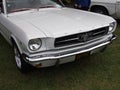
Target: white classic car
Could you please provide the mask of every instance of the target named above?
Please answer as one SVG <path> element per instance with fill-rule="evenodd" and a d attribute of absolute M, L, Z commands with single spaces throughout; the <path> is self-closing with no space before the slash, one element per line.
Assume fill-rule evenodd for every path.
<path fill-rule="evenodd" d="M 22 72 L 26 72 L 31 68 L 29 67 L 33 66 L 37 68 L 52 66 L 57 64 L 61 64 L 74 61 L 76 57 L 76 55 L 83 53 L 89 52 L 89 54 L 96 53 L 94 52 L 102 51 L 110 42 L 116 38 L 112 33 L 116 28 L 116 21 L 112 18 L 108 16 L 100 15 L 95 13 L 78 10 L 70 8 L 63 7 L 51 0 L 2 0 L 0 3 L 0 32 L 7 41 L 12 45 L 13 45 L 15 56 L 16 65 L 18 69 Z"/>
<path fill-rule="evenodd" d="M 117 19 L 120 19 L 120 0 L 91 0 L 91 2 L 90 11 L 91 11 L 103 14 L 112 16 Z"/>

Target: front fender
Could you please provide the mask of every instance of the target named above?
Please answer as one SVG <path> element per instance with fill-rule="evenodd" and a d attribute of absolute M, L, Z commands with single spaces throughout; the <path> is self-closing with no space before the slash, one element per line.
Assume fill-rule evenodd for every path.
<path fill-rule="evenodd" d="M 16 44 L 21 54 L 27 51 L 27 47 L 26 44 L 13 35 L 11 35 L 11 43 L 12 45 Z"/>

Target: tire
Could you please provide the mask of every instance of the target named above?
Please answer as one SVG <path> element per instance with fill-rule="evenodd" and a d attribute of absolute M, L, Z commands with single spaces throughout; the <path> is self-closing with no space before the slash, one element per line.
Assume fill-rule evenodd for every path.
<path fill-rule="evenodd" d="M 107 8 L 101 7 L 94 7 L 94 9 L 93 7 L 91 11 L 97 13 L 107 15 L 109 15 L 107 10 L 105 9 Z"/>
<path fill-rule="evenodd" d="M 32 68 L 32 66 L 27 63 L 23 60 L 22 55 L 20 53 L 18 48 L 16 44 L 13 45 L 15 59 L 15 62 L 18 69 L 21 73 L 25 73 L 29 72 Z"/>

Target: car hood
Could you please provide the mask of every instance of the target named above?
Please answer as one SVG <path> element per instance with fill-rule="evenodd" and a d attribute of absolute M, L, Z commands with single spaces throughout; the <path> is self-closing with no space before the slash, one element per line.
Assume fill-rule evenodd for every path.
<path fill-rule="evenodd" d="M 50 8 L 48 9 L 42 9 L 38 11 L 32 11 L 28 13 L 26 13 L 11 15 L 9 18 L 13 23 L 20 27 L 21 24 L 27 24 L 27 27 L 36 28 L 34 31 L 34 33 L 36 29 L 36 32 L 42 33 L 47 37 L 59 37 L 68 35 L 73 34 L 84 32 L 98 28 L 106 26 L 110 25 L 108 24 L 114 21 L 115 20 L 110 17 L 93 13 L 80 10 L 77 10 L 69 8 Z M 33 32 L 33 30 L 27 30 L 27 33 Z M 28 28 L 22 27 L 20 28 L 25 29 L 27 29 Z M 18 25 L 17 22 L 20 22 Z"/>

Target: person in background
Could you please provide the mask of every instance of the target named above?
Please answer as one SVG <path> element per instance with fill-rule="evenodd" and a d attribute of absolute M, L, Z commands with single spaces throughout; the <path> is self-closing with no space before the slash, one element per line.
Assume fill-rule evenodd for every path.
<path fill-rule="evenodd" d="M 82 9 L 82 10 L 86 10 L 87 11 L 88 10 L 91 3 L 91 0 L 75 0 L 75 8 Z"/>

